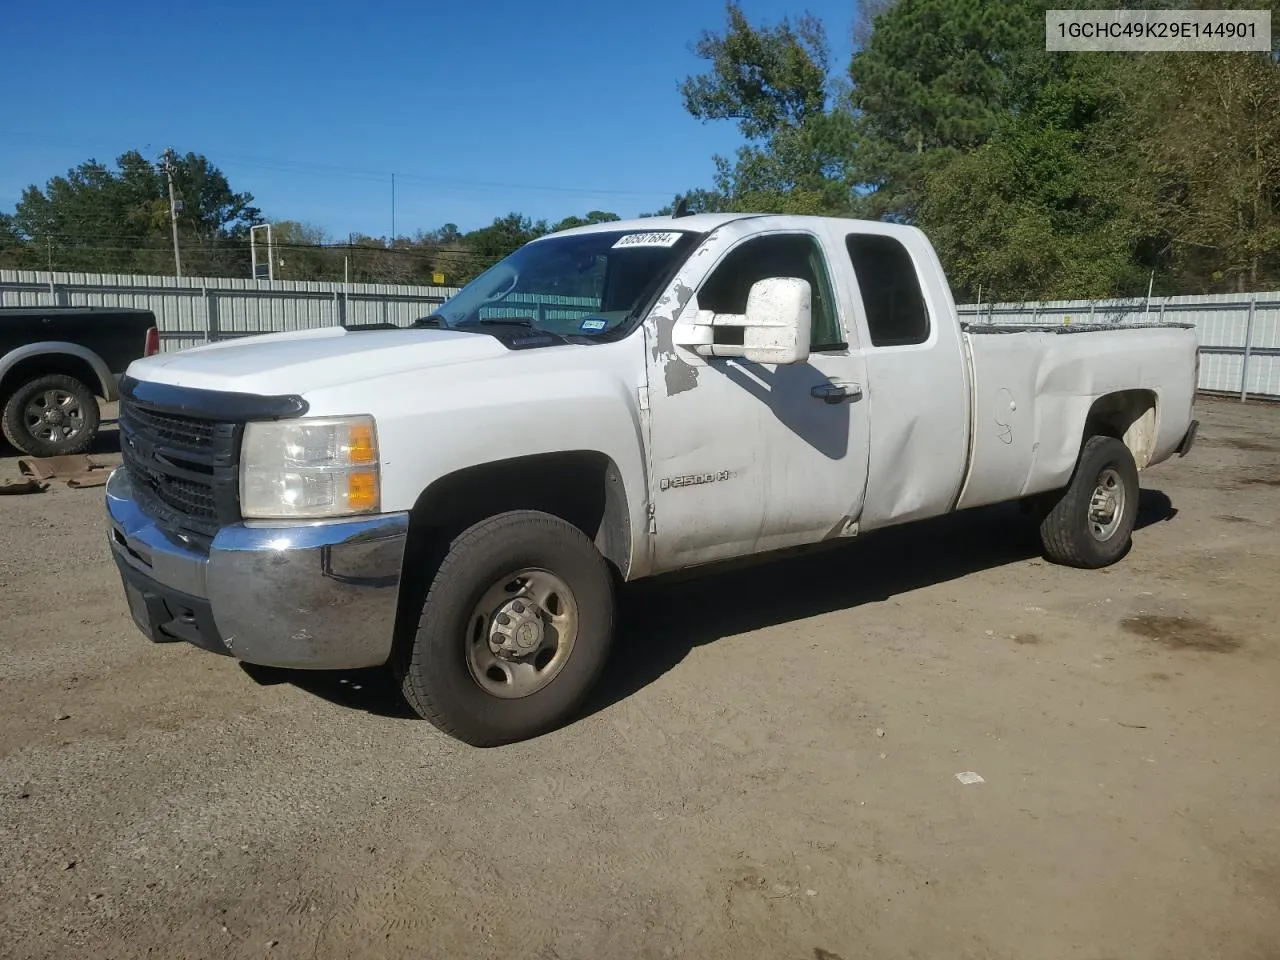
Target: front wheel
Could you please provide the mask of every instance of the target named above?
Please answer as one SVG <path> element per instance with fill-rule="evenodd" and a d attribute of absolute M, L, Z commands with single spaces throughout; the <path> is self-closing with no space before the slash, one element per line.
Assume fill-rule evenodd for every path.
<path fill-rule="evenodd" d="M 533 511 L 512 511 L 478 522 L 453 540 L 429 587 L 413 642 L 395 664 L 402 690 L 412 709 L 444 732 L 474 746 L 492 746 L 530 738 L 562 725 L 579 709 L 604 668 L 612 642 L 614 613 L 613 584 L 608 567 L 592 543 L 576 527 L 552 515 Z"/>
<path fill-rule="evenodd" d="M 1105 436 L 1093 436 L 1085 443 L 1070 483 L 1047 513 L 1040 526 L 1041 539 L 1048 559 L 1060 564 L 1084 568 L 1099 568 L 1112 564 L 1124 556 L 1130 545 L 1139 503 L 1139 485 L 1138 472 L 1132 454 L 1121 440 Z"/>

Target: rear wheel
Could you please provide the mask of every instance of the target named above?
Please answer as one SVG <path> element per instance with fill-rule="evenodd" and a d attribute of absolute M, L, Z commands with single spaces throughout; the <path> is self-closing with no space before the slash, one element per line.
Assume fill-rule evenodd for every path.
<path fill-rule="evenodd" d="M 5 438 L 21 452 L 38 457 L 48 457 L 79 453 L 85 450 L 95 437 L 99 427 L 100 413 L 93 391 L 77 378 L 59 374 L 50 374 L 35 378 L 19 386 L 9 397 L 3 409 L 2 426 Z"/>
<path fill-rule="evenodd" d="M 1139 497 L 1138 472 L 1131 453 L 1121 440 L 1104 436 L 1093 436 L 1085 443 L 1070 483 L 1045 516 L 1040 526 L 1041 538 L 1047 557 L 1057 563 L 1082 568 L 1100 568 L 1116 562 L 1127 552 L 1136 520 Z"/>
<path fill-rule="evenodd" d="M 607 565 L 585 534 L 564 520 L 538 511 L 513 511 L 479 522 L 454 539 L 428 590 L 413 643 L 396 662 L 403 694 L 417 713 L 448 734 L 475 746 L 493 746 L 536 736 L 563 724 L 579 709 L 601 673 L 612 643 L 614 611 L 613 585 Z"/>

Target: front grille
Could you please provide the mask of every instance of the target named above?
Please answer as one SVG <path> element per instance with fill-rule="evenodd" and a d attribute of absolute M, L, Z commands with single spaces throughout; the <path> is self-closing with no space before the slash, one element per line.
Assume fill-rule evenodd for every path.
<path fill-rule="evenodd" d="M 164 526 L 205 539 L 212 538 L 221 526 L 239 520 L 237 469 L 241 425 L 154 409 L 128 396 L 121 400 L 119 420 L 122 455 L 140 508 Z"/>
<path fill-rule="evenodd" d="M 216 522 L 217 514 L 212 482 L 193 481 L 169 476 L 149 466 L 137 455 L 126 455 L 124 459 L 136 486 L 140 483 L 144 489 L 167 506 L 193 520 L 204 522 Z"/>
<path fill-rule="evenodd" d="M 136 429 L 144 429 L 159 442 L 194 449 L 208 449 L 212 447 L 216 423 L 144 409 L 136 403 L 129 403 L 128 415 Z"/>

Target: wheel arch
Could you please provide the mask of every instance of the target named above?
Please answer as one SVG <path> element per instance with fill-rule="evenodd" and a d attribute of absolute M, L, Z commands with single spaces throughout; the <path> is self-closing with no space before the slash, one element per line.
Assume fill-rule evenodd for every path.
<path fill-rule="evenodd" d="M 591 449 L 525 455 L 466 467 L 437 478 L 423 490 L 412 507 L 396 622 L 396 645 L 410 638 L 431 577 L 454 536 L 485 518 L 514 510 L 538 510 L 560 518 L 580 529 L 595 545 L 619 580 L 625 580 L 630 572 L 633 534 L 627 496 L 619 467 L 609 455 Z"/>
<path fill-rule="evenodd" d="M 1155 391 L 1148 389 L 1131 389 L 1108 393 L 1094 400 L 1087 415 L 1081 444 L 1086 443 L 1091 436 L 1108 436 L 1122 441 L 1130 451 L 1139 471 L 1151 464 L 1157 446 L 1159 427 L 1159 399 Z"/>
<path fill-rule="evenodd" d="M 117 399 L 116 381 L 105 362 L 93 351 L 81 345 L 67 342 L 52 341 L 27 344 L 14 349 L 0 358 L 0 397 L 7 399 L 20 384 L 36 377 L 52 374 L 71 376 L 82 382 L 99 397 L 110 403 Z"/>

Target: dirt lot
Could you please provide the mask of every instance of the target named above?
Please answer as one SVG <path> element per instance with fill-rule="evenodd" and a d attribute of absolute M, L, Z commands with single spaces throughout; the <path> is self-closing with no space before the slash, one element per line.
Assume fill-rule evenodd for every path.
<path fill-rule="evenodd" d="M 107 549 L 99 489 L 0 498 L 0 955 L 7 957 L 200 957 L 877 958 L 1277 958 L 1280 942 L 1280 408 L 1203 401 L 1201 442 L 1192 455 L 1144 475 L 1143 516 L 1132 555 L 1109 572 L 1072 572 L 1039 561 L 1032 529 L 1005 507 L 874 536 L 837 553 L 628 594 L 624 648 L 592 713 L 563 731 L 526 744 L 486 752 L 460 746 L 409 716 L 380 674 L 250 676 L 234 662 L 181 645 L 151 646 L 131 626 Z M 955 775 L 969 770 L 986 781 L 964 786 Z"/>

